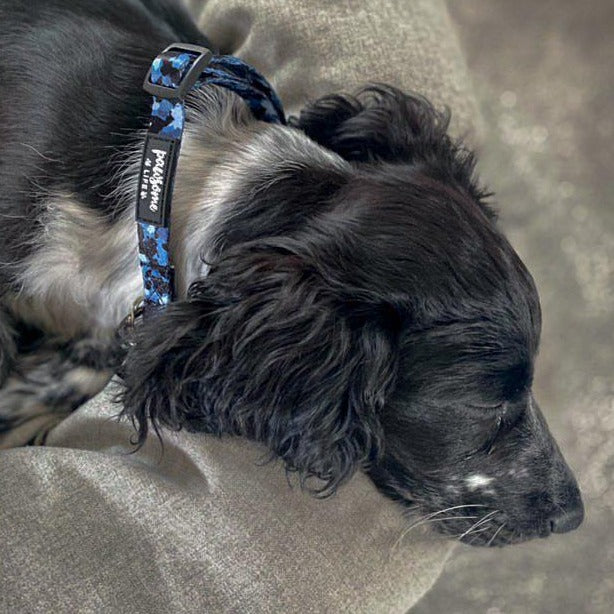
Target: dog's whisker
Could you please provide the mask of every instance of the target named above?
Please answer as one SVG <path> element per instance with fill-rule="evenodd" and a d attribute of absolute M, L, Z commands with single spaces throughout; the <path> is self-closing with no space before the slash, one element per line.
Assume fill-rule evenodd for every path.
<path fill-rule="evenodd" d="M 480 507 L 488 507 L 487 505 L 481 504 L 465 504 L 463 505 L 459 505 L 446 508 L 430 513 L 417 520 L 418 522 L 424 519 L 436 516 L 440 514 L 459 509 L 467 508 Z"/>
<path fill-rule="evenodd" d="M 451 506 L 426 515 L 419 518 L 403 531 L 392 547 L 392 551 L 398 546 L 410 531 L 424 524 L 440 520 L 471 519 L 477 518 L 474 516 L 453 516 L 442 518 L 434 518 L 437 516 L 444 513 L 460 509 L 484 507 L 488 507 L 487 505 L 479 504 L 465 504 L 463 505 Z"/>
<path fill-rule="evenodd" d="M 412 505 L 408 505 L 404 506 L 403 510 L 407 515 L 411 515 L 414 511 L 420 508 L 420 504 L 414 504 Z"/>
<path fill-rule="evenodd" d="M 435 517 L 441 514 L 449 512 L 455 510 L 471 508 L 484 507 L 488 507 L 487 505 L 479 504 L 469 504 L 465 505 L 461 505 L 449 507 L 435 512 L 430 513 L 416 520 L 413 526 L 415 526 L 415 524 L 422 523 L 422 521 Z"/>
<path fill-rule="evenodd" d="M 444 513 L 459 509 L 474 507 L 487 507 L 486 505 L 476 504 L 474 505 L 462 505 L 449 507 L 435 512 L 430 513 L 419 518 L 414 521 L 404 532 L 404 534 L 425 521 L 428 521 L 429 519 Z"/>
<path fill-rule="evenodd" d="M 416 523 L 412 523 L 409 527 L 404 530 L 403 535 L 405 535 L 410 531 L 420 526 L 437 522 L 444 521 L 454 520 L 471 519 L 475 519 L 480 517 L 472 515 L 474 516 L 451 516 L 432 518 L 426 518 Z"/>
<path fill-rule="evenodd" d="M 461 542 L 463 538 L 469 535 L 472 531 L 488 521 L 495 515 L 501 511 L 499 510 L 494 510 L 484 516 L 474 524 L 457 539 Z"/>
<path fill-rule="evenodd" d="M 502 523 L 500 527 L 495 531 L 493 535 L 490 539 L 487 544 L 487 547 L 489 547 L 493 542 L 497 536 L 505 526 L 506 525 L 505 521 L 504 523 Z"/>
<path fill-rule="evenodd" d="M 437 518 L 423 518 L 418 522 L 411 524 L 408 528 L 404 530 L 396 541 L 393 545 L 391 550 L 394 550 L 398 546 L 411 530 L 424 525 L 442 521 L 458 520 L 467 519 L 472 519 L 479 518 L 476 516 L 447 516 L 449 517 Z"/>
<path fill-rule="evenodd" d="M 482 526 L 477 528 L 471 532 L 471 535 L 476 535 L 490 530 L 492 528 L 489 526 Z M 450 535 L 451 538 L 457 539 L 464 533 L 456 533 L 458 534 Z"/>

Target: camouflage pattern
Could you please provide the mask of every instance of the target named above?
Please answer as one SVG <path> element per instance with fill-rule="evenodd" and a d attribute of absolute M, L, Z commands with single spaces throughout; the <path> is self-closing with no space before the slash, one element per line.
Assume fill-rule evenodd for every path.
<path fill-rule="evenodd" d="M 150 127 L 149 131 L 154 134 L 158 134 L 164 136 L 177 140 L 181 139 L 185 120 L 185 110 L 183 102 L 178 100 L 174 101 L 166 99 L 160 98 L 154 96 L 152 106 Z"/>
<path fill-rule="evenodd" d="M 177 87 L 181 82 L 184 75 L 197 57 L 197 55 L 189 52 L 171 50 L 160 54 L 152 63 L 150 80 L 153 84 L 160 85 L 167 87 Z"/>
<path fill-rule="evenodd" d="M 168 254 L 169 228 L 158 226 L 144 222 L 138 222 L 138 234 L 140 250 L 139 258 L 143 278 L 144 290 L 144 305 L 166 305 L 172 301 L 172 268 Z"/>

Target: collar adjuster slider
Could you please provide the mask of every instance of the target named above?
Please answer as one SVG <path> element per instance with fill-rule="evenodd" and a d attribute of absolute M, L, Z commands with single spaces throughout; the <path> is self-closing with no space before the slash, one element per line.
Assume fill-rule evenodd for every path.
<path fill-rule="evenodd" d="M 151 78 L 153 65 L 149 68 L 143 84 L 143 89 L 150 94 L 159 98 L 170 99 L 178 99 L 183 100 L 187 94 L 196 84 L 202 73 L 213 57 L 213 53 L 208 49 L 199 45 L 183 44 L 172 44 L 163 51 L 162 55 L 170 51 L 183 52 L 188 52 L 198 55 L 188 69 L 182 76 L 179 84 L 174 87 L 152 83 Z"/>

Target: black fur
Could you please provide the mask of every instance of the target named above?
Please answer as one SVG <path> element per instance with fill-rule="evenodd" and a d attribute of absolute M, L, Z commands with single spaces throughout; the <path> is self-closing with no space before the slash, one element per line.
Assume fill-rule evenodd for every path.
<path fill-rule="evenodd" d="M 36 245 L 40 204 L 47 198 L 50 191 L 78 194 L 81 202 L 112 216 L 120 212 L 114 204 L 113 195 L 126 148 L 135 143 L 136 132 L 148 123 L 150 99 L 140 86 L 152 60 L 162 49 L 177 40 L 211 46 L 178 4 L 167 0 L 31 0 L 0 0 L 0 12 L 2 57 L 0 61 L 2 140 L 0 155 L 0 215 L 2 219 L 2 240 L 0 246 L 0 284 L 9 284 L 12 276 L 8 264 L 24 259 L 24 250 Z"/>
<path fill-rule="evenodd" d="M 16 334 L 12 324 L 12 319 L 4 310 L 0 309 L 0 386 L 2 385 L 13 367 L 16 353 L 16 341 L 15 343 Z"/>
<path fill-rule="evenodd" d="M 217 247 L 207 276 L 191 285 L 188 296 L 139 326 L 124 365 L 123 412 L 135 420 L 142 443 L 150 425 L 243 436 L 262 442 L 314 491 L 325 495 L 333 492 L 357 470 L 366 470 L 385 495 L 434 513 L 450 508 L 438 528 L 450 534 L 467 533 L 476 517 L 489 530 L 469 535 L 475 543 L 497 545 L 576 528 L 583 514 L 578 487 L 530 394 L 541 324 L 539 301 L 531 276 L 496 225 L 496 219 L 475 176 L 473 153 L 447 135 L 448 115 L 435 110 L 425 99 L 381 84 L 350 95 L 327 96 L 306 107 L 290 124 L 350 164 L 324 163 L 325 155 L 296 165 L 273 180 L 256 171 L 228 197 L 234 213 L 219 223 L 210 242 Z M 18 99 L 25 119 L 9 127 L 10 145 L 1 157 L 0 213 L 8 218 L 0 261 L 17 263 L 29 251 L 23 246 L 39 232 L 36 204 L 46 190 L 62 188 L 77 194 L 85 205 L 106 212 L 112 225 L 120 206 L 112 198 L 120 157 L 143 125 L 146 100 L 139 87 L 149 60 L 174 39 L 203 44 L 202 35 L 168 3 L 115 0 L 103 4 L 54 0 L 23 8 L 19 1 L 0 2 L 0 21 L 25 24 L 20 32 L 0 35 L 9 59 L 0 61 L 1 108 L 5 117 Z M 92 51 L 85 70 L 76 58 L 58 64 L 61 42 L 76 29 Z M 121 57 L 115 82 L 99 81 L 99 67 L 111 58 Z M 32 46 L 34 57 L 29 71 L 11 72 Z M 0 288 L 11 287 L 11 266 L 0 267 Z M 2 362 L 8 365 L 13 351 L 9 342 Z M 3 318 L 0 333 L 6 337 L 11 323 Z M 42 19 L 56 19 L 41 32 Z M 16 144 L 30 143 L 35 151 Z"/>

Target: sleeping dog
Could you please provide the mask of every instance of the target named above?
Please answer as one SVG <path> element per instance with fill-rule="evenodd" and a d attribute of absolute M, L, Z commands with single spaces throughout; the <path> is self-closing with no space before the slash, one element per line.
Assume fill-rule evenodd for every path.
<path fill-rule="evenodd" d="M 576 482 L 550 433 L 531 390 L 541 322 L 538 296 L 531 276 L 500 230 L 474 173 L 474 155 L 447 134 L 448 118 L 421 97 L 376 84 L 349 95 L 329 95 L 310 104 L 286 126 L 255 121 L 240 97 L 216 86 L 204 86 L 188 96 L 188 118 L 175 181 L 170 249 L 176 266 L 177 301 L 136 327 L 122 365 L 122 412 L 134 420 L 142 443 L 150 426 L 244 436 L 261 442 L 312 490 L 329 495 L 358 469 L 366 471 L 381 491 L 407 506 L 418 506 L 442 532 L 474 544 L 501 545 L 574 529 L 583 521 L 583 507 Z M 135 195 L 149 101 L 140 84 L 153 58 L 171 42 L 208 43 L 180 7 L 162 0 L 32 0 L 1 0 L 0 104 L 3 120 L 0 160 L 0 341 L 0 419 L 6 429 L 45 406 L 58 411 L 72 408 L 104 385 L 117 352 L 114 333 L 142 291 L 134 216 Z M 37 377 L 13 376 L 23 332 L 35 330 L 62 350 L 37 365 Z"/>

